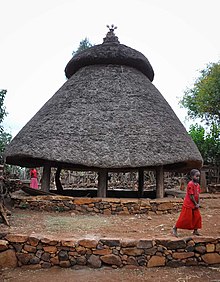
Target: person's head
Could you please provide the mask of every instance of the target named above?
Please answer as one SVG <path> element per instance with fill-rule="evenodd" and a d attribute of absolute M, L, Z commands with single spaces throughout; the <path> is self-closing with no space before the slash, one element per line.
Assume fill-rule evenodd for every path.
<path fill-rule="evenodd" d="M 200 178 L 200 173 L 198 169 L 192 169 L 190 172 L 190 176 L 193 181 L 194 182 L 198 183 Z"/>

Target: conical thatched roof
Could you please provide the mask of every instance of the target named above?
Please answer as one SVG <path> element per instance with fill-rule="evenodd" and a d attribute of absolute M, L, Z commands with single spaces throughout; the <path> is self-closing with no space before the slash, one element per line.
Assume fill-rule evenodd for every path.
<path fill-rule="evenodd" d="M 11 142 L 5 153 L 7 163 L 25 166 L 41 166 L 48 162 L 53 166 L 60 165 L 64 167 L 97 169 L 102 168 L 115 169 L 147 167 L 154 167 L 163 164 L 165 169 L 188 169 L 194 167 L 200 167 L 202 163 L 202 158 L 197 148 L 181 123 L 169 105 L 157 89 L 151 82 L 154 75 L 152 67 L 144 55 L 137 51 L 119 43 L 112 29 L 101 44 L 90 48 L 73 57 L 65 69 L 66 75 L 69 79 L 64 84 L 24 127 Z"/>

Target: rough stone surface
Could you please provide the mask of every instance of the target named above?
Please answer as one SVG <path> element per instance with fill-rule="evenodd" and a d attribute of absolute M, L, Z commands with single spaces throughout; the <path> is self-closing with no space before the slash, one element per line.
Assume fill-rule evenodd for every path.
<path fill-rule="evenodd" d="M 99 256 L 93 255 L 92 254 L 89 258 L 87 263 L 89 264 L 87 265 L 93 268 L 100 268 L 102 264 L 101 260 L 100 260 Z"/>
<path fill-rule="evenodd" d="M 214 252 L 215 250 L 215 245 L 213 244 L 207 244 L 206 246 L 206 250 L 209 254 L 209 252 Z"/>
<path fill-rule="evenodd" d="M 164 266 L 165 264 L 165 257 L 159 256 L 152 256 L 148 262 L 147 266 L 150 267 Z"/>
<path fill-rule="evenodd" d="M 194 256 L 194 252 L 176 252 L 178 253 L 174 253 L 173 256 L 174 259 L 184 259 L 189 258 Z"/>
<path fill-rule="evenodd" d="M 15 268 L 17 265 L 17 260 L 16 255 L 14 250 L 6 250 L 1 252 L 0 253 L 0 269 L 3 268 Z"/>
<path fill-rule="evenodd" d="M 67 261 L 68 259 L 68 255 L 67 251 L 60 251 L 58 255 L 60 261 Z"/>
<path fill-rule="evenodd" d="M 122 248 L 122 253 L 126 255 L 134 256 L 138 256 L 143 254 L 144 252 L 144 250 L 143 249 L 131 248 L 124 248 L 123 250 Z"/>
<path fill-rule="evenodd" d="M 103 262 L 107 264 L 112 265 L 120 266 L 122 262 L 121 261 L 120 257 L 117 256 L 113 254 L 108 255 L 102 256 L 100 258 Z"/>
<path fill-rule="evenodd" d="M 120 240 L 105 239 L 101 239 L 101 243 L 102 241 L 103 245 L 106 245 L 110 247 L 119 246 L 120 246 Z"/>
<path fill-rule="evenodd" d="M 181 248 L 185 249 L 186 245 L 186 242 L 183 240 L 173 240 L 175 241 L 171 241 L 167 243 L 167 248 L 170 249 L 183 249 Z"/>
<path fill-rule="evenodd" d="M 19 243 L 23 243 L 27 241 L 28 237 L 29 236 L 24 235 L 10 234 L 9 233 L 6 237 L 6 241 L 7 240 L 10 242 Z"/>
<path fill-rule="evenodd" d="M 50 253 L 56 253 L 57 251 L 57 247 L 53 246 L 47 246 L 43 247 L 44 251 Z"/>
<path fill-rule="evenodd" d="M 205 263 L 210 264 L 220 264 L 220 255 L 217 253 L 209 253 L 202 255 L 202 258 Z"/>
<path fill-rule="evenodd" d="M 137 244 L 137 248 L 141 248 L 146 249 L 152 248 L 153 246 L 152 240 L 140 240 Z"/>
<path fill-rule="evenodd" d="M 196 252 L 200 253 L 201 254 L 205 254 L 206 252 L 206 247 L 202 245 L 197 246 L 195 248 Z"/>
<path fill-rule="evenodd" d="M 60 261 L 60 266 L 64 268 L 67 268 L 71 266 L 71 264 L 69 260 L 65 261 Z"/>
<path fill-rule="evenodd" d="M 112 253 L 112 251 L 111 250 L 106 248 L 107 249 L 95 250 L 94 249 L 93 254 L 98 255 L 107 255 Z"/>
<path fill-rule="evenodd" d="M 98 241 L 89 239 L 85 239 L 78 241 L 78 244 L 84 247 L 89 248 L 96 248 L 96 247 L 98 243 Z"/>
<path fill-rule="evenodd" d="M 8 249 L 8 241 L 4 240 L 0 240 L 0 252 Z"/>
<path fill-rule="evenodd" d="M 23 248 L 24 250 L 28 252 L 35 253 L 36 251 L 36 247 L 29 245 L 25 244 Z"/>

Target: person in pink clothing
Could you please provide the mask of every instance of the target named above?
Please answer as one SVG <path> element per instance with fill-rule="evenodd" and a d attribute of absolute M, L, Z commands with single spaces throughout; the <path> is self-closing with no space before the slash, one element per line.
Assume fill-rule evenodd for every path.
<path fill-rule="evenodd" d="M 31 182 L 30 183 L 30 188 L 37 189 L 38 189 L 38 183 L 37 176 L 37 172 L 36 168 L 32 168 L 30 171 Z"/>

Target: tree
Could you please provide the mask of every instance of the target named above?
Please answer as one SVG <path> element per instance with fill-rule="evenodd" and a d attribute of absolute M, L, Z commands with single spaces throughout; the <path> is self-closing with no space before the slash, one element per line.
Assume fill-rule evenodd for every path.
<path fill-rule="evenodd" d="M 87 37 L 85 39 L 81 40 L 79 46 L 77 50 L 72 52 L 72 54 L 73 56 L 81 52 L 82 51 L 83 51 L 93 46 L 93 45 L 89 40 Z"/>
<path fill-rule="evenodd" d="M 187 88 L 181 101 L 180 100 L 180 104 L 188 110 L 188 116 L 193 119 L 198 118 L 210 125 L 211 124 L 215 123 L 219 124 L 220 120 L 220 61 L 217 63 L 211 63 L 207 65 L 205 69 L 200 71 L 200 76 L 196 80 L 192 88 Z"/>
<path fill-rule="evenodd" d="M 0 163 L 4 162 L 3 161 L 3 157 L 2 156 L 6 146 L 11 140 L 12 137 L 11 134 L 4 131 L 3 125 L 2 123 L 4 119 L 7 114 L 6 109 L 4 105 L 4 101 L 7 91 L 8 90 L 0 90 Z"/>
<path fill-rule="evenodd" d="M 190 127 L 189 133 L 193 140 L 197 146 L 204 160 L 204 163 L 207 164 L 215 165 L 219 166 L 220 164 L 220 127 L 214 123 L 210 126 L 209 130 L 206 131 L 204 127 L 198 124 L 192 125 Z"/>

